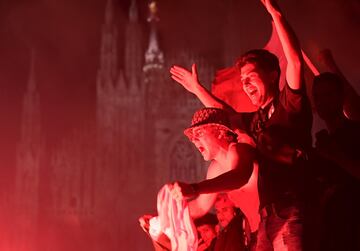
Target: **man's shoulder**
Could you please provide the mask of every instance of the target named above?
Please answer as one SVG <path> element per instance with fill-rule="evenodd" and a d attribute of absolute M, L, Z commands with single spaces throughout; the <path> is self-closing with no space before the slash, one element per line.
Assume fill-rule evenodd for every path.
<path fill-rule="evenodd" d="M 287 82 L 281 90 L 280 89 L 279 95 L 279 99 L 283 99 L 286 98 L 288 99 L 293 97 L 296 98 L 308 98 L 307 95 L 305 87 L 305 84 L 302 88 L 298 89 L 292 89 Z"/>
<path fill-rule="evenodd" d="M 246 143 L 235 143 L 228 147 L 227 159 L 228 163 L 232 163 L 229 165 L 235 165 L 233 164 L 239 163 L 240 160 L 243 161 L 247 160 L 252 162 L 255 157 L 255 148 L 252 146 Z"/>
<path fill-rule="evenodd" d="M 275 109 L 279 109 L 279 107 L 283 107 L 284 110 L 292 114 L 301 114 L 307 118 L 307 119 L 312 120 L 312 113 L 311 104 L 306 92 L 306 88 L 302 88 L 297 90 L 291 89 L 291 87 L 287 85 L 285 85 L 285 87 L 280 91 L 279 95 L 275 101 L 274 103 Z"/>
<path fill-rule="evenodd" d="M 211 161 L 208 167 L 207 172 L 206 178 L 209 179 L 216 177 L 220 175 L 225 172 L 222 167 L 217 161 L 213 160 L 214 161 Z"/>

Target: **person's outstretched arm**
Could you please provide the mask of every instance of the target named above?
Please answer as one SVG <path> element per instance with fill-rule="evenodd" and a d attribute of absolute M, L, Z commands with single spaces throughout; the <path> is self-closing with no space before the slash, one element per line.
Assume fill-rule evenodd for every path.
<path fill-rule="evenodd" d="M 172 190 L 173 197 L 180 199 L 195 196 L 201 194 L 208 194 L 221 192 L 225 192 L 240 188 L 247 183 L 251 175 L 253 170 L 253 166 L 255 159 L 255 149 L 251 146 L 247 144 L 240 143 L 233 146 L 229 148 L 229 152 L 227 161 L 227 165 L 228 171 L 217 176 L 213 178 L 207 179 L 198 183 L 194 184 L 189 184 L 178 182 L 175 183 Z"/>
<path fill-rule="evenodd" d="M 301 52 L 301 48 L 298 40 L 293 30 L 285 18 L 282 11 L 280 9 L 275 0 L 261 0 L 261 1 L 271 16 L 274 22 L 275 27 L 281 43 L 285 56 L 287 60 L 286 77 L 287 82 L 290 88 L 294 90 L 298 90 L 302 88 L 303 82 L 303 60 Z"/>
<path fill-rule="evenodd" d="M 205 180 L 194 185 L 196 186 L 195 192 L 199 194 L 204 194 L 216 192 L 227 192 L 236 189 L 240 188 L 248 182 L 253 170 L 253 166 L 255 159 L 255 150 L 251 145 L 241 143 L 229 149 L 230 152 L 228 160 L 230 170 L 212 179 Z"/>
<path fill-rule="evenodd" d="M 205 107 L 213 107 L 217 108 L 224 109 L 231 112 L 235 112 L 232 107 L 216 97 L 199 82 L 198 78 L 197 69 L 195 63 L 192 66 L 191 72 L 184 68 L 176 65 L 172 66 L 170 70 L 171 78 L 180 84 L 188 91 L 196 96 Z"/>

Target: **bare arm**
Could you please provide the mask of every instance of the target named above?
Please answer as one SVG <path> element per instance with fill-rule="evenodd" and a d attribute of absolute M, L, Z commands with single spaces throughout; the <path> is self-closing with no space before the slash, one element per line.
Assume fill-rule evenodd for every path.
<path fill-rule="evenodd" d="M 200 194 L 204 194 L 218 192 L 225 192 L 240 188 L 247 183 L 252 173 L 253 169 L 253 165 L 255 158 L 255 149 L 247 144 L 237 144 L 235 147 L 229 150 L 230 151 L 228 161 L 229 166 L 231 170 L 228 171 L 212 179 L 205 180 L 195 185 L 197 186 L 196 192 Z"/>
<path fill-rule="evenodd" d="M 213 107 L 227 110 L 228 111 L 235 112 L 232 107 L 216 97 L 199 82 L 198 78 L 197 69 L 195 63 L 192 66 L 191 72 L 184 68 L 179 66 L 172 66 L 170 70 L 171 78 L 180 84 L 188 91 L 196 96 L 205 107 Z"/>
<path fill-rule="evenodd" d="M 209 166 L 207 177 L 207 179 L 197 184 L 196 183 L 197 191 L 193 191 L 194 184 L 176 183 L 178 191 L 182 196 L 187 197 L 198 195 L 196 199 L 192 200 L 189 204 L 191 216 L 195 218 L 201 217 L 209 211 L 213 205 L 218 192 L 224 192 L 239 188 L 247 183 L 253 171 L 254 149 L 250 146 L 246 144 L 237 144 L 230 147 L 229 150 L 227 162 L 225 168 L 213 163 Z"/>
<path fill-rule="evenodd" d="M 178 182 L 175 183 L 172 192 L 173 196 L 176 198 L 183 199 L 181 198 L 196 196 L 200 194 L 208 194 L 221 192 L 225 192 L 242 187 L 244 185 L 248 182 L 253 170 L 253 165 L 255 158 L 255 149 L 251 146 L 247 144 L 239 143 L 233 145 L 229 147 L 229 152 L 228 154 L 227 163 L 220 163 L 226 166 L 221 166 L 222 172 L 219 172 L 217 176 L 213 178 L 207 179 L 199 183 L 193 184 L 189 184 Z"/>
<path fill-rule="evenodd" d="M 297 90 L 302 88 L 303 78 L 303 61 L 300 44 L 294 32 L 289 24 L 285 18 L 282 12 L 274 0 L 261 0 L 267 10 L 271 16 L 274 22 L 276 30 L 280 40 L 287 61 L 286 78 L 289 85 L 292 90 Z"/>

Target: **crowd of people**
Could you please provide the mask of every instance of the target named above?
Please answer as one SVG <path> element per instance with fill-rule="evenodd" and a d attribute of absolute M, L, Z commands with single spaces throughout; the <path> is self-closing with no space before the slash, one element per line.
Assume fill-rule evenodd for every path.
<path fill-rule="evenodd" d="M 199 82 L 195 65 L 189 70 L 179 66 L 174 66 L 170 69 L 171 77 L 200 100 L 205 107 L 195 112 L 190 127 L 183 132 L 200 152 L 205 160 L 210 162 L 205 180 L 191 184 L 178 181 L 167 185 L 172 197 L 176 201 L 186 201 L 190 216 L 193 220 L 199 235 L 196 250 L 254 250 L 258 251 L 315 250 L 360 250 L 360 184 L 360 153 L 356 144 L 360 142 L 359 105 L 359 97 L 333 61 L 329 52 L 324 56 L 332 72 L 321 73 L 313 80 L 312 97 L 307 96 L 304 73 L 304 62 L 299 41 L 280 8 L 274 0 L 261 0 L 272 19 L 287 61 L 285 86 L 279 91 L 280 68 L 278 57 L 264 49 L 256 49 L 246 52 L 236 61 L 235 66 L 240 76 L 242 88 L 251 101 L 257 108 L 256 112 L 238 113 L 232 107 L 216 97 Z M 311 129 L 313 120 L 310 99 L 312 99 L 317 113 L 327 127 L 316 134 L 315 148 L 312 143 Z M 143 216 L 140 220 L 142 227 L 148 232 L 151 216 Z M 159 250 L 171 250 L 171 242 L 167 241 Z M 216 217 L 209 213 L 215 209 Z"/>

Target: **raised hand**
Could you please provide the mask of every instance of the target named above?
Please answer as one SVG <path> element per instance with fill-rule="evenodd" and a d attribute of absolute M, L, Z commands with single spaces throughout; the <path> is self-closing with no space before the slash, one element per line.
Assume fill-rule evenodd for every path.
<path fill-rule="evenodd" d="M 196 192 L 191 184 L 184 183 L 180 182 L 175 182 L 171 187 L 171 193 L 174 199 L 179 200 L 180 200 L 192 197 L 196 195 L 197 195 Z"/>
<path fill-rule="evenodd" d="M 192 67 L 191 72 L 184 68 L 176 65 L 172 66 L 170 70 L 172 80 L 173 79 L 179 83 L 188 91 L 195 94 L 196 90 L 200 85 L 198 78 L 197 69 L 195 64 L 193 64 Z"/>
<path fill-rule="evenodd" d="M 278 5 L 275 0 L 261 0 L 262 3 L 270 14 L 276 13 L 280 12 L 280 9 Z"/>

